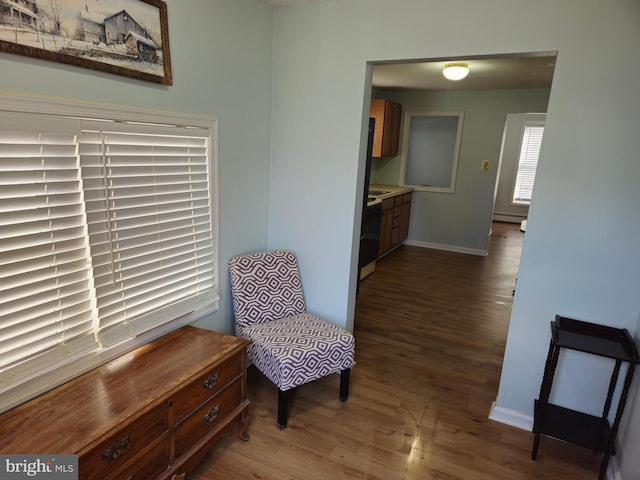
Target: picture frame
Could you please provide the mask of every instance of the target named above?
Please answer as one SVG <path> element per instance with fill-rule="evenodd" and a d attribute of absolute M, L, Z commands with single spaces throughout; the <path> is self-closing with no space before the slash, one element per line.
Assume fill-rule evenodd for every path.
<path fill-rule="evenodd" d="M 0 51 L 72 65 L 165 85 L 173 85 L 169 43 L 167 7 L 165 2 L 156 0 L 0 0 Z"/>

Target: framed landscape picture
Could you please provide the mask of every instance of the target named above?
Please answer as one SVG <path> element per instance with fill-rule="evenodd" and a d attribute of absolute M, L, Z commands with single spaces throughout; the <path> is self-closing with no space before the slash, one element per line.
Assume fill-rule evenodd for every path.
<path fill-rule="evenodd" d="M 166 85 L 172 85 L 172 81 L 166 4 L 160 0 L 0 0 L 0 51 L 8 52 L 102 71 Z"/>

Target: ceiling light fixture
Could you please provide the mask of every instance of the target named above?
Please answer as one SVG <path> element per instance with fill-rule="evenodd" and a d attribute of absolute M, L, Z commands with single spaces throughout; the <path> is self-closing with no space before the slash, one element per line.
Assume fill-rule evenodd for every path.
<path fill-rule="evenodd" d="M 449 80 L 456 81 L 460 80 L 464 78 L 468 75 L 469 71 L 469 67 L 467 63 L 449 63 L 445 64 L 443 71 L 443 75 Z"/>

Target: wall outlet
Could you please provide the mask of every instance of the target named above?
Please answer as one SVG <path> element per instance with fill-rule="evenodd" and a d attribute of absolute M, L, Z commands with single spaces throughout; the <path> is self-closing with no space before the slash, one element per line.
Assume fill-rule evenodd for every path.
<path fill-rule="evenodd" d="M 485 171 L 489 170 L 489 160 L 482 160 L 481 165 L 481 170 L 485 170 Z"/>

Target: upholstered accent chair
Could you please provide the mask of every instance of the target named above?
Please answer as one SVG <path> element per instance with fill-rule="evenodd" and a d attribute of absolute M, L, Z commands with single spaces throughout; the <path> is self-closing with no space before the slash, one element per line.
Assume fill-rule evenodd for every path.
<path fill-rule="evenodd" d="M 277 250 L 233 257 L 229 263 L 231 289 L 235 319 L 236 335 L 252 342 L 248 349 L 249 360 L 270 380 L 279 388 L 277 422 L 280 429 L 287 427 L 289 390 L 306 383 L 336 373 L 340 373 L 339 399 L 346 402 L 349 392 L 350 369 L 354 364 L 355 342 L 352 333 L 307 312 L 296 255 L 289 250 Z"/>

